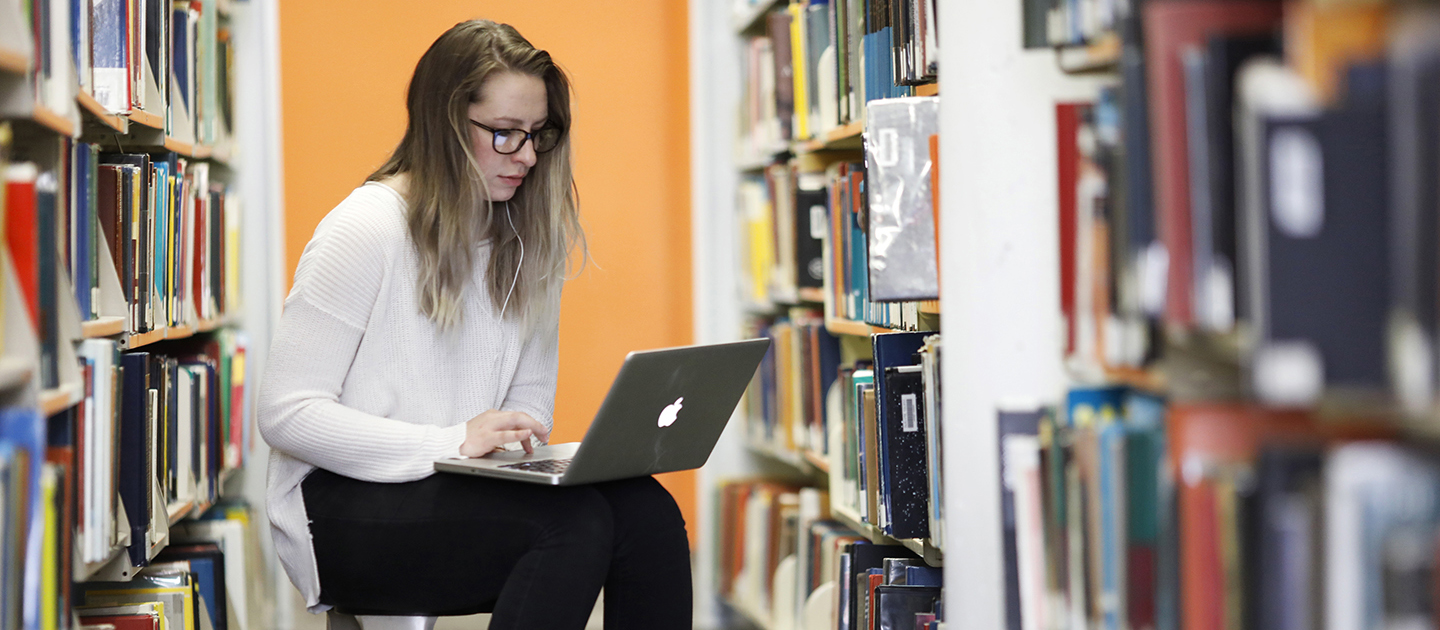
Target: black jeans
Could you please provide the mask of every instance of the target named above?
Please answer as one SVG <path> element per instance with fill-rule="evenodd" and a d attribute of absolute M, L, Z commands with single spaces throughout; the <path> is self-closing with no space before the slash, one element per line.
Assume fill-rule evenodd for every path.
<path fill-rule="evenodd" d="M 603 585 L 605 628 L 691 628 L 692 592 L 688 542 L 684 520 L 672 496 L 651 477 L 572 487 L 554 487 L 442 473 L 412 483 L 366 483 L 317 468 L 302 483 L 321 587 L 320 601 L 349 614 L 445 616 L 493 612 L 490 629 L 582 629 Z"/>

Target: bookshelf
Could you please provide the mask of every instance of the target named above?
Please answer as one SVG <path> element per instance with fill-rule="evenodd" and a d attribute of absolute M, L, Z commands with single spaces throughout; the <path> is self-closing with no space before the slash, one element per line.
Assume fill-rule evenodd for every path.
<path fill-rule="evenodd" d="M 841 246 L 829 222 L 842 183 L 835 178 L 840 164 L 859 168 L 864 159 L 866 108 L 841 105 L 841 97 L 796 96 L 795 108 L 803 101 L 815 105 L 787 134 L 777 132 L 765 95 L 756 101 L 755 84 L 743 88 L 747 68 L 697 70 L 692 57 L 692 74 L 730 76 L 733 82 L 695 98 L 697 119 L 735 119 L 733 113 L 713 110 L 711 102 L 737 102 L 742 111 L 738 127 L 725 138 L 728 125 L 706 125 L 716 136 L 711 144 L 697 141 L 697 177 L 740 190 L 739 227 L 734 206 L 712 200 L 735 198 L 737 193 L 697 193 L 696 228 L 712 251 L 728 247 L 726 254 L 710 257 L 697 251 L 701 275 L 738 277 L 739 294 L 697 297 L 696 313 L 733 309 L 735 323 L 729 329 L 701 324 L 696 339 L 734 337 L 745 319 L 776 335 L 775 359 L 794 348 L 798 358 L 814 351 L 813 339 L 829 339 L 842 366 L 869 359 L 872 336 L 901 331 L 938 332 L 942 309 L 939 300 L 866 306 L 851 303 L 852 286 L 833 267 Z M 803 428 L 796 410 L 783 425 L 771 424 L 773 412 L 754 406 L 760 387 L 758 381 L 732 428 L 747 435 L 737 443 L 723 441 L 701 477 L 702 491 L 725 496 L 702 525 L 696 576 L 702 611 L 715 592 L 723 602 L 710 615 L 733 614 L 761 628 L 833 627 L 832 593 L 837 590 L 834 576 L 809 576 L 811 561 L 799 548 L 772 550 L 769 565 L 740 567 L 723 557 L 736 548 L 733 542 L 705 543 L 738 530 L 752 536 L 746 524 L 722 520 L 735 508 L 728 497 L 752 482 L 766 498 L 768 514 L 791 513 L 799 496 L 798 540 L 808 540 L 810 522 L 825 522 L 859 540 L 901 548 L 932 569 L 944 566 L 943 553 L 929 536 L 898 540 L 883 533 L 873 512 L 865 516 L 838 497 L 855 492 L 843 489 L 853 465 L 839 449 L 840 418 L 831 419 L 819 384 L 805 386 Z M 696 23 L 725 25 L 706 35 L 709 53 L 727 60 L 784 50 L 783 46 L 756 41 L 776 36 L 777 15 L 788 14 L 792 22 L 823 5 L 769 0 L 691 18 Z M 912 88 L 872 86 L 871 98 L 939 95 L 938 82 L 931 76 Z M 832 94 L 816 58 L 806 58 L 794 72 L 818 78 L 821 87 L 795 85 L 796 94 Z M 822 247 L 802 255 L 785 243 L 806 233 L 826 233 Z M 703 164 L 707 147 L 733 147 L 731 161 Z M 790 382 L 789 371 L 802 368 L 798 362 L 766 373 Z M 718 545 L 724 548 L 716 558 L 705 550 Z M 828 508 L 810 502 L 827 495 Z M 820 15 L 811 12 L 809 18 L 818 29 Z M 802 405 L 799 393 L 785 400 Z M 834 63 L 832 46 L 823 63 Z M 838 74 L 837 65 L 822 68 Z"/>
<path fill-rule="evenodd" d="M 253 284 L 239 270 L 278 268 L 278 252 L 246 254 L 240 234 L 265 223 L 239 214 L 237 180 L 274 184 L 263 170 L 251 171 L 238 145 L 255 146 L 253 139 L 232 136 L 231 110 L 254 103 L 242 88 L 255 81 L 232 76 L 223 60 L 232 41 L 254 42 L 263 30 L 260 9 L 201 0 L 182 7 L 158 0 L 138 0 L 117 6 L 163 15 L 164 33 L 153 33 L 170 69 L 189 68 L 193 76 L 155 78 L 145 60 L 132 56 L 110 84 L 88 62 L 111 57 L 91 49 L 135 34 L 101 16 L 70 29 L 71 4 L 0 2 L 0 178 L 5 186 L 0 268 L 0 445 L 6 497 L 28 496 L 29 503 L 12 501 L 0 516 L 0 549 L 12 604 L 19 627 L 79 627 L 84 617 L 83 594 L 148 585 L 145 565 L 167 560 L 172 541 L 215 542 L 236 561 L 260 551 L 249 540 L 171 535 L 200 519 L 251 528 L 242 470 L 253 456 L 245 379 L 248 340 L 241 313 L 251 307 L 233 287 Z M 258 616 L 269 602 L 270 566 L 230 586 L 242 603 L 251 584 L 254 627 L 275 627 Z M 215 48 L 173 45 L 234 28 L 245 35 Z M 41 51 L 56 62 L 46 68 L 33 63 Z M 188 24 L 183 32 L 170 33 L 171 24 Z M 239 94 L 240 104 L 219 102 Z M 134 449 L 149 442 L 154 452 Z"/>

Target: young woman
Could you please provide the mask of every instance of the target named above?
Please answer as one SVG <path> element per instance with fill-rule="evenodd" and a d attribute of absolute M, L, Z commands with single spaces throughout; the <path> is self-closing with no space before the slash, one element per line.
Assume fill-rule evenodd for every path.
<path fill-rule="evenodd" d="M 462 615 L 493 610 L 491 628 L 581 628 L 604 587 L 606 628 L 689 628 L 691 620 L 691 580 L 685 524 L 672 497 L 651 477 L 565 489 L 433 472 L 432 461 L 443 457 L 480 456 L 506 446 L 529 450 L 549 437 L 556 385 L 560 293 L 571 248 L 583 240 L 571 167 L 569 82 L 561 68 L 509 26 L 478 20 L 458 24 L 442 35 L 420 59 L 409 87 L 407 131 L 389 161 L 326 216 L 303 251 L 271 350 L 258 407 L 260 431 L 271 446 L 268 507 L 279 558 L 312 612 L 337 609 L 373 629 L 400 616 Z"/>

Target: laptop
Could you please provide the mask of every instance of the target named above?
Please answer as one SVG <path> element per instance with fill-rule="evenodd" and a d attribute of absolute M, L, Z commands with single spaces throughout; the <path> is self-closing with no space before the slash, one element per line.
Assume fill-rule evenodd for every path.
<path fill-rule="evenodd" d="M 521 451 L 496 452 L 477 458 L 446 458 L 433 463 L 436 471 L 476 475 L 550 485 L 578 485 L 697 468 L 704 465 L 771 343 L 765 339 L 632 352 L 627 356 L 582 442 L 537 447 L 532 455 Z"/>

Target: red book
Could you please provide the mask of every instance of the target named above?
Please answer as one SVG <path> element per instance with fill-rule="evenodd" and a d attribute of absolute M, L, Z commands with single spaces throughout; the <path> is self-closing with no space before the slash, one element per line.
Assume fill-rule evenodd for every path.
<path fill-rule="evenodd" d="M 1327 437 L 1305 412 L 1268 410 L 1255 406 L 1226 403 L 1212 404 L 1186 404 L 1173 406 L 1167 420 L 1167 434 L 1170 438 L 1168 464 L 1176 481 L 1180 567 L 1186 567 L 1180 574 L 1181 626 L 1191 630 L 1219 630 L 1226 626 L 1226 563 L 1222 557 L 1225 528 L 1217 501 L 1221 486 L 1216 477 L 1227 467 L 1254 463 L 1261 445 L 1278 442 L 1319 442 Z"/>
<path fill-rule="evenodd" d="M 159 615 L 136 614 L 132 615 L 84 616 L 80 618 L 82 626 L 111 624 L 116 630 L 160 630 L 161 624 Z"/>
<path fill-rule="evenodd" d="M 1076 284 L 1077 192 L 1079 156 L 1077 137 L 1083 104 L 1073 103 L 1058 103 L 1056 108 L 1057 162 L 1058 183 L 1060 287 L 1060 302 L 1066 328 L 1065 356 L 1073 354 L 1076 343 L 1076 323 L 1075 318 Z"/>
<path fill-rule="evenodd" d="M 204 307 L 203 288 L 206 283 L 206 275 L 208 271 L 206 263 L 208 246 L 207 225 L 209 209 L 208 193 L 202 192 L 194 202 L 193 214 L 194 218 L 193 241 L 191 252 L 193 264 L 191 294 L 192 302 L 197 318 L 206 319 L 209 313 Z"/>
<path fill-rule="evenodd" d="M 117 273 L 122 280 L 122 289 L 129 289 L 123 282 L 125 269 L 124 260 L 124 239 L 128 239 L 124 226 L 120 225 L 123 219 L 124 191 L 120 167 L 113 165 L 99 165 L 97 173 L 97 197 L 96 202 L 98 221 Z"/>
<path fill-rule="evenodd" d="M 1168 2 L 1152 2 L 1144 4 L 1145 63 L 1149 92 L 1157 232 L 1169 255 L 1164 318 L 1167 323 L 1188 328 L 1194 325 L 1192 273 L 1193 263 L 1185 85 L 1182 52 L 1189 46 L 1204 47 L 1211 36 L 1258 34 L 1279 30 L 1281 24 L 1281 3 L 1268 0 L 1179 0 Z"/>
<path fill-rule="evenodd" d="M 36 185 L 37 169 L 33 163 L 21 163 L 10 166 L 6 176 L 5 219 L 5 237 L 32 324 L 39 333 L 39 236 Z"/>
<path fill-rule="evenodd" d="M 877 587 L 884 583 L 885 576 L 882 574 L 871 574 L 867 576 L 868 584 L 867 588 L 868 616 L 868 627 L 863 630 L 872 630 L 878 626 L 878 615 L 879 611 L 877 598 L 875 592 Z"/>

